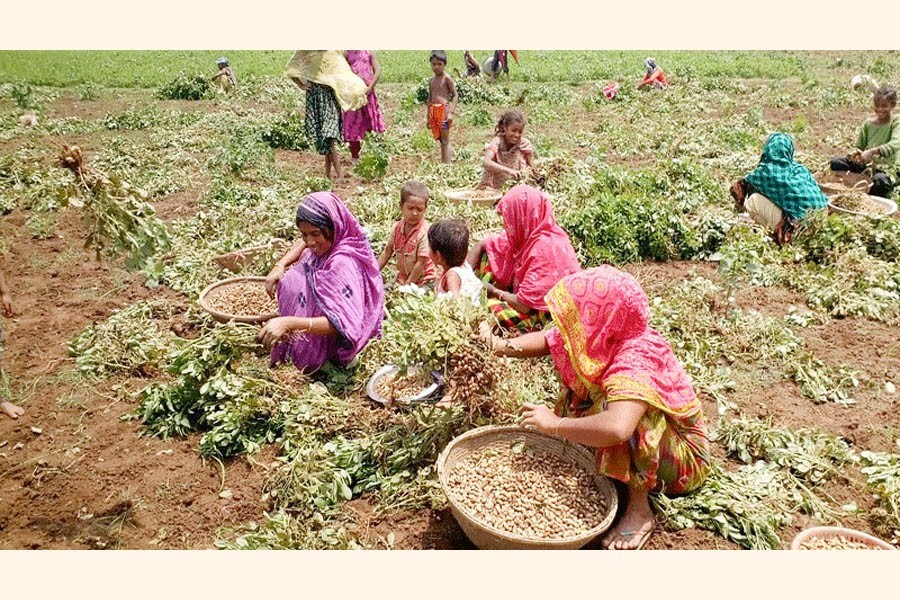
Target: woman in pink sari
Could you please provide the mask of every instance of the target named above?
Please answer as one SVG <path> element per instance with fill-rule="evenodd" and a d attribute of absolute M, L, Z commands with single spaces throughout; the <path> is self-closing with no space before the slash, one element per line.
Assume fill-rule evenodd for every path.
<path fill-rule="evenodd" d="M 596 449 L 598 472 L 628 485 L 628 501 L 623 515 L 616 527 L 603 540 L 607 549 L 640 549 L 656 527 L 648 499 L 649 492 L 683 494 L 700 486 L 711 466 L 703 411 L 689 378 L 663 337 L 648 326 L 649 302 L 642 289 L 630 275 L 607 265 L 566 276 L 546 296 L 555 327 L 506 341 L 484 332 L 498 355 L 528 357 L 551 355 L 565 389 L 554 410 L 539 404 L 526 404 L 522 406 L 523 424 Z"/>
<path fill-rule="evenodd" d="M 368 241 L 358 222 L 339 197 L 329 192 L 319 192 L 306 196 L 297 210 L 296 219 L 302 238 L 274 267 L 267 278 L 267 288 L 271 296 L 276 289 L 280 316 L 267 322 L 259 334 L 260 341 L 267 347 L 272 347 L 271 364 L 290 361 L 299 369 L 307 373 L 316 371 L 328 360 L 342 366 L 348 364 L 370 340 L 380 334 L 384 308 L 383 286 L 377 261 Z M 285 269 L 296 261 L 292 269 Z"/>
<path fill-rule="evenodd" d="M 375 87 L 381 75 L 380 66 L 374 53 L 366 50 L 346 50 L 344 54 L 353 72 L 361 78 L 367 85 L 366 93 L 367 99 L 366 105 L 356 111 L 343 111 L 343 131 L 344 139 L 349 143 L 352 159 L 358 159 L 361 147 L 361 142 L 369 131 L 380 133 L 385 132 L 385 126 L 382 114 L 375 91 Z"/>
<path fill-rule="evenodd" d="M 556 223 L 552 205 L 548 197 L 539 189 L 525 185 L 517 185 L 507 192 L 496 207 L 504 221 L 504 232 L 487 237 L 473 246 L 467 260 L 485 283 L 488 297 L 488 308 L 504 328 L 528 331 L 541 328 L 549 319 L 548 307 L 543 297 L 562 277 L 580 270 L 580 265 L 573 247 L 565 231 Z"/>

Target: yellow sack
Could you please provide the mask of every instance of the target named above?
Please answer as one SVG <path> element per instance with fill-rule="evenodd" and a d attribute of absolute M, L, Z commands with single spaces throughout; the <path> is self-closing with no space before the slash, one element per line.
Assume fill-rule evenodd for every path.
<path fill-rule="evenodd" d="M 357 110 L 363 107 L 367 101 L 366 91 L 367 87 L 364 81 L 353 72 L 341 52 L 336 50 L 297 50 L 285 67 L 285 76 L 298 79 L 305 83 L 313 82 L 331 87 L 334 91 L 339 104 L 343 111 Z"/>

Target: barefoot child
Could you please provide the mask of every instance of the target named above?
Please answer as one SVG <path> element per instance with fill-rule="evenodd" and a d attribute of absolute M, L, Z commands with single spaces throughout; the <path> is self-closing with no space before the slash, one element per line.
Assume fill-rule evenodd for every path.
<path fill-rule="evenodd" d="M 873 169 L 873 185 L 869 192 L 871 195 L 889 198 L 900 177 L 900 122 L 900 116 L 891 114 L 897 103 L 897 91 L 892 87 L 880 87 L 873 94 L 875 116 L 866 120 L 858 136 L 857 145 L 858 150 L 848 156 L 836 156 L 831 161 L 831 171 L 849 171 L 859 174 L 869 166 Z"/>
<path fill-rule="evenodd" d="M 486 146 L 483 163 L 484 169 L 483 177 L 478 187 L 482 189 L 500 189 L 510 177 L 521 178 L 532 165 L 533 155 L 532 145 L 523 135 L 526 122 L 524 114 L 517 110 L 511 110 L 504 113 L 497 124 L 495 131 L 495 135 Z"/>
<path fill-rule="evenodd" d="M 443 268 L 443 275 L 437 282 L 435 291 L 439 298 L 446 297 L 455 299 L 461 297 L 469 298 L 474 305 L 481 305 L 482 284 L 467 261 L 469 231 L 466 224 L 459 220 L 441 220 L 430 227 L 428 233 L 428 241 L 431 248 L 431 258 L 435 265 Z"/>
<path fill-rule="evenodd" d="M 447 53 L 442 50 L 433 50 L 430 56 L 430 61 L 434 77 L 429 80 L 428 107 L 427 124 L 435 140 L 440 140 L 442 163 L 451 163 L 451 151 L 449 139 L 449 132 L 458 103 L 458 97 L 455 84 L 450 76 L 445 73 L 447 61 Z"/>
<path fill-rule="evenodd" d="M 2 271 L 0 271 L 0 308 L 6 317 L 11 317 L 13 313 L 12 299 Z M 0 411 L 13 419 L 17 419 L 20 415 L 24 414 L 24 409 L 7 400 L 0 398 Z M 2 354 L 3 345 L 2 330 L 0 330 L 0 354 Z M 0 376 L 2 376 L 2 367 L 0 367 Z M 0 389 L 0 393 L 2 393 L 3 389 Z"/>
<path fill-rule="evenodd" d="M 209 80 L 221 90 L 227 93 L 233 91 L 236 87 L 236 79 L 233 72 L 230 68 L 228 59 L 224 56 L 217 59 L 216 63 L 219 71 Z"/>
<path fill-rule="evenodd" d="M 383 270 L 395 252 L 398 253 L 396 285 L 412 284 L 422 286 L 434 280 L 435 276 L 434 264 L 431 259 L 427 239 L 429 224 L 425 217 L 429 196 L 428 188 L 420 181 L 412 180 L 405 183 L 401 189 L 400 205 L 402 217 L 395 225 L 391 236 L 379 259 L 379 269 Z"/>

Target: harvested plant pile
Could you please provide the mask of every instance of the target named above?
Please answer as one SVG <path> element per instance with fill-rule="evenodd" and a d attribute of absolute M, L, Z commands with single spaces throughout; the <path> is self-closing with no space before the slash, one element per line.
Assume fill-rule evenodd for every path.
<path fill-rule="evenodd" d="M 211 290 L 204 299 L 211 308 L 224 314 L 240 316 L 253 316 L 274 314 L 278 312 L 277 302 L 269 297 L 262 282 L 244 282 L 221 285 Z"/>
<path fill-rule="evenodd" d="M 495 528 L 511 534 L 538 539 L 563 539 L 578 536 L 600 524 L 606 515 L 607 503 L 594 484 L 592 475 L 573 463 L 540 451 L 527 448 L 521 443 L 508 448 L 491 448 L 484 452 L 469 454 L 456 462 L 449 476 L 449 491 L 467 512 Z"/>

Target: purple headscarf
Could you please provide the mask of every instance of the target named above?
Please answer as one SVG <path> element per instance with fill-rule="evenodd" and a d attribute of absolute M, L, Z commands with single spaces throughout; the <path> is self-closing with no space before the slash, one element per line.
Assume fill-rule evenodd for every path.
<path fill-rule="evenodd" d="M 298 369 L 308 372 L 317 371 L 328 359 L 343 365 L 351 362 L 369 340 L 380 335 L 384 309 L 384 292 L 377 261 L 361 226 L 339 197 L 329 192 L 319 192 L 306 196 L 297 211 L 298 220 L 310 222 L 318 227 L 333 230 L 333 246 L 325 256 L 318 256 L 309 249 L 305 250 L 297 263 L 278 284 L 279 316 L 326 317 L 337 332 L 336 336 L 320 336 L 296 333 L 275 344 L 271 356 L 271 365 L 290 359 Z"/>

